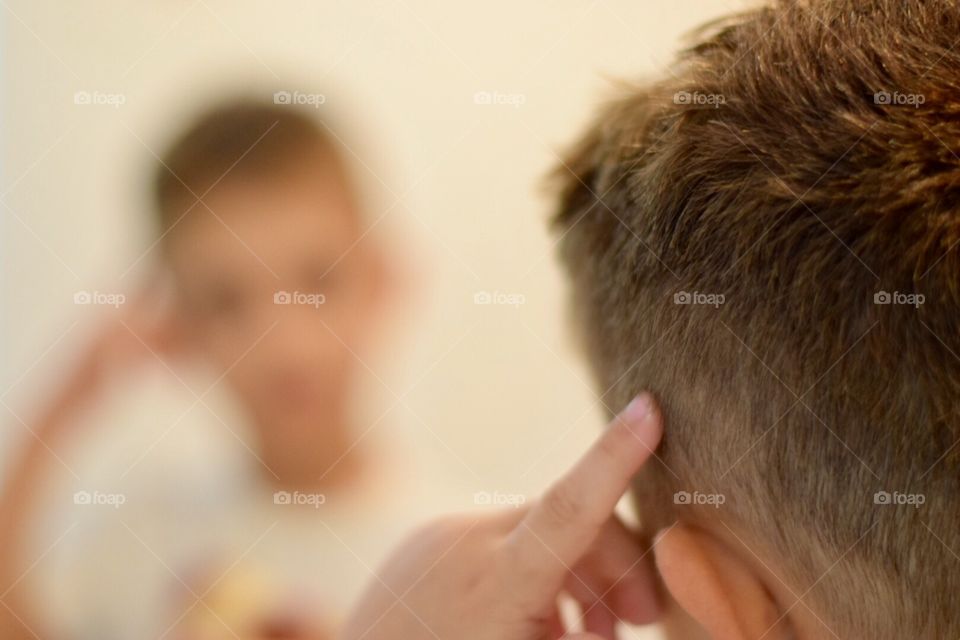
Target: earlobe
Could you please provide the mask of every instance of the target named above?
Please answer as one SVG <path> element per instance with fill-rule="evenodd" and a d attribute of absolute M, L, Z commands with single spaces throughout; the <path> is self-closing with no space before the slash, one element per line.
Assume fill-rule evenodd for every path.
<path fill-rule="evenodd" d="M 715 640 L 753 640 L 761 636 L 769 640 L 786 637 L 782 629 L 786 626 L 771 595 L 765 587 L 761 576 L 727 548 L 726 544 L 709 533 L 690 526 L 679 524 L 660 534 L 654 546 L 656 564 L 667 590 L 678 605 L 684 610 Z"/>

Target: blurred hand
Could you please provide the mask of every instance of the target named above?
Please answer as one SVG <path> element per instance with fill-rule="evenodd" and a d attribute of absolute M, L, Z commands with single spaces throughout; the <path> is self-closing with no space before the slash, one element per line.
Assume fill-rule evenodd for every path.
<path fill-rule="evenodd" d="M 85 381 L 87 390 L 92 390 L 110 376 L 120 374 L 142 362 L 153 358 L 167 360 L 183 351 L 183 344 L 168 294 L 163 289 L 163 284 L 157 276 L 150 280 L 116 309 L 108 309 L 102 316 L 91 341 L 83 353 L 75 372 L 76 377 Z"/>
<path fill-rule="evenodd" d="M 431 524 L 412 535 L 388 560 L 357 605 L 342 633 L 343 640 L 536 640 L 561 638 L 614 638 L 618 618 L 638 625 L 655 621 L 659 615 L 658 594 L 652 564 L 637 541 L 613 514 L 617 502 L 628 488 L 631 479 L 659 444 L 662 429 L 660 414 L 648 393 L 635 399 L 612 423 L 585 456 L 538 501 L 527 509 L 510 509 L 488 515 L 451 517 Z M 561 591 L 570 594 L 582 608 L 585 633 L 566 636 L 556 602 Z"/>
<path fill-rule="evenodd" d="M 169 296 L 162 289 L 159 278 L 154 278 L 116 309 L 108 308 L 102 311 L 93 335 L 56 393 L 50 396 L 48 404 L 42 408 L 37 419 L 32 422 L 32 431 L 38 443 L 72 426 L 74 417 L 79 408 L 98 398 L 109 380 L 127 375 L 139 363 L 158 359 L 165 362 L 185 351 Z"/>

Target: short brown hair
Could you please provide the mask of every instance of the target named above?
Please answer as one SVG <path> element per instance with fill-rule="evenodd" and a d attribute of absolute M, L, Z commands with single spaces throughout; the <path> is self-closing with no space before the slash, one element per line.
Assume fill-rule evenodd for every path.
<path fill-rule="evenodd" d="M 960 236 L 960 72 L 960 6 L 954 0 L 785 0 L 699 29 L 669 77 L 636 87 L 605 108 L 559 170 L 561 255 L 573 279 L 573 307 L 608 407 L 618 407 L 644 387 L 659 395 L 666 421 L 661 465 L 637 482 L 643 518 L 665 527 L 676 517 L 727 521 L 751 543 L 778 555 L 792 587 L 834 631 L 842 637 L 960 637 L 960 405 L 960 261 L 956 248 Z M 676 505 L 673 491 L 721 492 L 727 502 L 718 510 Z"/>
<path fill-rule="evenodd" d="M 204 193 L 222 181 L 247 180 L 287 169 L 291 161 L 301 160 L 307 152 L 319 150 L 340 161 L 340 149 L 321 121 L 300 107 L 288 104 L 279 104 L 255 98 L 241 97 L 227 100 L 203 112 L 179 135 L 159 161 L 153 183 L 154 202 L 161 232 L 166 232 L 188 211 L 195 207 Z"/>

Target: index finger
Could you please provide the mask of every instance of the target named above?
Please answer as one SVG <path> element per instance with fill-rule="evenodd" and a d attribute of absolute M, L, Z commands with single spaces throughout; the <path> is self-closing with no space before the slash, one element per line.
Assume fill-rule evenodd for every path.
<path fill-rule="evenodd" d="M 653 453 L 660 441 L 662 430 L 661 417 L 651 395 L 644 393 L 635 398 L 610 424 L 601 436 L 580 460 L 544 494 L 512 533 L 509 542 L 516 552 L 514 556 L 524 580 L 524 590 L 531 589 L 528 593 L 543 593 L 560 585 L 573 566 L 589 549 L 606 521 L 612 516 L 617 503 L 629 487 L 631 479 Z"/>

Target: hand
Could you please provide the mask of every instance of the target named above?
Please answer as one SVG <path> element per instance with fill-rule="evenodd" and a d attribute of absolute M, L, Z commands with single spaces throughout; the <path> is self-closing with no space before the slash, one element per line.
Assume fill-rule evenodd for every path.
<path fill-rule="evenodd" d="M 75 415 L 82 407 L 98 398 L 110 380 L 125 375 L 139 363 L 153 359 L 168 360 L 184 351 L 181 331 L 173 313 L 170 297 L 162 288 L 158 278 L 154 278 L 117 309 L 103 309 L 95 331 L 59 388 L 41 409 L 37 418 L 32 421 L 32 433 L 39 444 L 50 443 L 55 436 L 72 427 Z"/>
<path fill-rule="evenodd" d="M 154 358 L 166 360 L 181 351 L 182 342 L 168 292 L 165 290 L 158 273 L 116 310 L 107 309 L 99 320 L 99 324 L 90 342 L 84 351 L 76 369 L 76 379 L 85 381 L 87 392 L 95 392 L 100 384 L 113 375 L 122 374 L 139 363 Z"/>
<path fill-rule="evenodd" d="M 343 640 L 537 640 L 565 637 L 613 639 L 618 618 L 640 625 L 655 621 L 659 615 L 655 574 L 644 549 L 613 514 L 617 502 L 629 487 L 630 480 L 659 444 L 662 430 L 660 414 L 649 394 L 642 394 L 617 416 L 584 457 L 528 509 L 448 518 L 428 525 L 409 538 L 386 563 L 355 608 L 342 633 Z M 586 634 L 565 636 L 556 601 L 560 592 L 568 592 L 581 606 Z"/>

